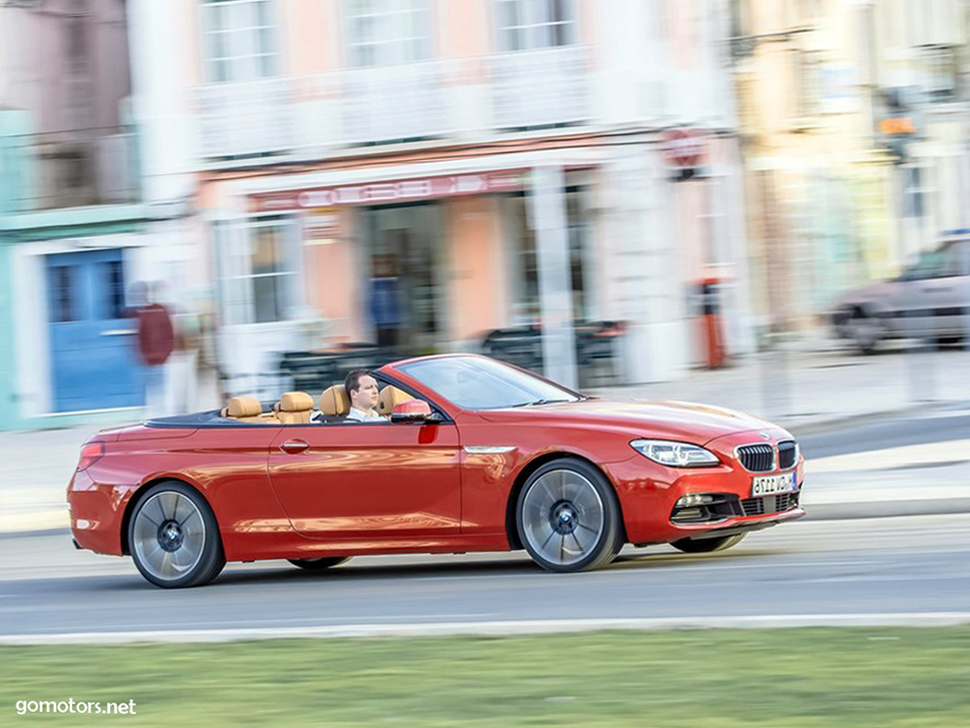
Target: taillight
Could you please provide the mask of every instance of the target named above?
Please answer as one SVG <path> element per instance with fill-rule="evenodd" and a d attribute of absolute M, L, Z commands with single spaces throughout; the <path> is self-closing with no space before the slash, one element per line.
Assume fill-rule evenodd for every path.
<path fill-rule="evenodd" d="M 93 442 L 85 445 L 82 448 L 77 470 L 82 471 L 86 469 L 98 461 L 104 454 L 104 445 L 100 442 Z"/>

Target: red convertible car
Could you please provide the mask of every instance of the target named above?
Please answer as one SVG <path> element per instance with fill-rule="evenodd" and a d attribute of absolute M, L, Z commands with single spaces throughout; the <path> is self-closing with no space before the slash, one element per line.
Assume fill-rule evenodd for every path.
<path fill-rule="evenodd" d="M 306 570 L 326 569 L 358 554 L 455 553 L 525 549 L 536 563 L 550 571 L 571 572 L 607 565 L 626 542 L 639 546 L 668 543 L 689 554 L 727 549 L 752 531 L 804 516 L 799 500 L 805 466 L 797 444 L 787 431 L 745 414 L 692 403 L 613 401 L 582 395 L 527 371 L 476 355 L 446 355 L 395 362 L 372 373 L 382 386 L 378 408 L 388 419 L 368 422 L 345 421 L 349 405 L 342 384 L 324 390 L 317 402 L 308 394 L 293 392 L 265 405 L 252 398 L 233 398 L 225 409 L 148 421 L 141 425 L 102 431 L 85 443 L 67 494 L 75 546 L 103 554 L 130 555 L 145 579 L 160 587 L 188 587 L 212 581 L 228 561 L 286 559 Z"/>

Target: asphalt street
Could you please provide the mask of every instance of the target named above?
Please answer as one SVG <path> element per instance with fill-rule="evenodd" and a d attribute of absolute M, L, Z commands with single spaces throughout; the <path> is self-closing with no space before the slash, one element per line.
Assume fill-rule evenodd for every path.
<path fill-rule="evenodd" d="M 731 551 L 705 556 L 685 556 L 668 547 L 625 551 L 614 564 L 598 572 L 564 575 L 541 572 L 522 553 L 457 557 L 362 557 L 322 574 L 310 575 L 282 562 L 230 566 L 215 583 L 200 589 L 165 591 L 147 585 L 127 560 L 71 553 L 57 536 L 18 538 L 19 565 L 6 547 L 0 573 L 0 621 L 3 635 L 272 628 L 482 621 L 611 619 L 740 616 L 970 612 L 970 514 L 845 521 L 804 521 L 755 534 Z M 58 552 L 62 563 L 53 566 L 46 559 Z"/>
<path fill-rule="evenodd" d="M 627 548 L 613 565 L 594 573 L 559 575 L 542 572 L 523 553 L 452 556 L 361 557 L 323 574 L 307 574 L 284 562 L 231 564 L 213 584 L 199 589 L 169 591 L 156 589 L 143 580 L 130 561 L 73 550 L 66 531 L 0 536 L 0 637 L 86 633 L 315 628 L 357 625 L 416 625 L 544 620 L 599 620 L 828 615 L 930 614 L 970 612 L 970 512 L 949 512 L 953 502 L 970 496 L 966 480 L 970 415 L 956 411 L 802 437 L 804 451 L 818 471 L 809 477 L 803 501 L 811 513 L 813 497 L 824 501 L 830 509 L 842 494 L 846 503 L 875 510 L 880 501 L 924 507 L 937 515 L 828 519 L 816 517 L 752 534 L 736 548 L 717 554 L 690 557 L 667 547 Z M 938 499 L 931 503 L 921 495 L 930 482 Z"/>

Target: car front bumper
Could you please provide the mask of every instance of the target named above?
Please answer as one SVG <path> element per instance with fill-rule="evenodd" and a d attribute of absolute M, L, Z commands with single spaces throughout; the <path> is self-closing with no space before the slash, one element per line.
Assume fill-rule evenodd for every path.
<path fill-rule="evenodd" d="M 674 469 L 656 464 L 642 456 L 636 456 L 624 462 L 608 466 L 609 475 L 613 482 L 620 501 L 629 542 L 639 545 L 662 543 L 705 535 L 727 535 L 743 531 L 757 530 L 804 517 L 806 512 L 799 503 L 804 483 L 804 460 L 800 458 L 794 469 L 755 473 L 746 471 L 740 463 L 725 454 L 746 440 L 742 435 L 733 442 L 730 438 L 717 449 L 723 463 L 712 468 Z M 679 522 L 673 519 L 679 498 L 691 494 L 717 495 L 727 504 L 707 520 L 696 522 Z M 771 495 L 763 498 L 753 497 L 752 486 L 754 477 L 789 472 L 797 472 L 798 490 L 785 496 Z"/>

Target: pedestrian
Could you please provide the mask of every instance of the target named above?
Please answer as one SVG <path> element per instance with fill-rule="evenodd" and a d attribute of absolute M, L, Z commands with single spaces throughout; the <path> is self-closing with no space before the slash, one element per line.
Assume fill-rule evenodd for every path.
<path fill-rule="evenodd" d="M 137 325 L 137 342 L 139 357 L 144 368 L 145 398 L 146 415 L 155 416 L 166 413 L 165 392 L 165 365 L 173 351 L 175 342 L 175 334 L 169 310 L 157 300 L 161 290 L 160 282 L 153 285 L 140 281 L 132 285 L 133 296 L 138 307 L 136 311 Z"/>
<path fill-rule="evenodd" d="M 399 279 L 395 270 L 396 266 L 390 256 L 375 256 L 373 264 L 374 274 L 370 282 L 369 303 L 370 314 L 376 331 L 378 347 L 394 350 L 399 346 L 399 333 L 402 321 Z"/>

